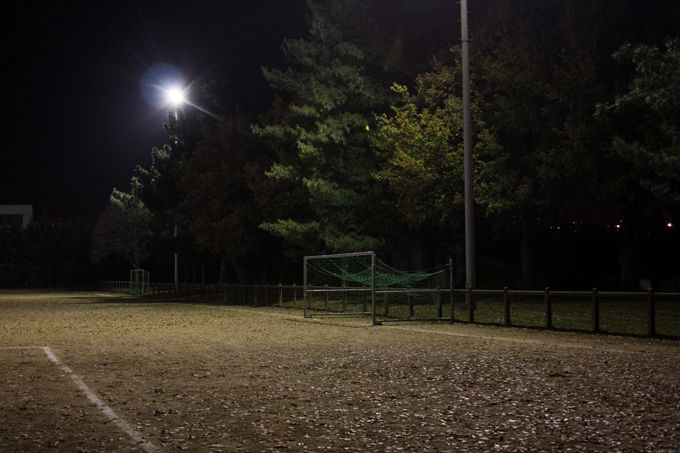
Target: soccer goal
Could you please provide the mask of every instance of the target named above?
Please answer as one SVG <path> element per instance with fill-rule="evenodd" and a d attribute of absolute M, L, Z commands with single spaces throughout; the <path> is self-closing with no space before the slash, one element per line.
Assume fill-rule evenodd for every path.
<path fill-rule="evenodd" d="M 340 254 L 308 256 L 304 257 L 303 281 L 304 287 L 304 316 L 369 315 L 374 312 L 375 300 L 375 255 L 372 251 Z"/>
<path fill-rule="evenodd" d="M 150 273 L 142 269 L 130 269 L 130 288 L 129 292 L 133 295 L 147 295 L 149 291 Z"/>
<path fill-rule="evenodd" d="M 404 271 L 393 268 L 377 258 L 373 251 L 339 254 L 308 256 L 304 258 L 304 297 L 305 317 L 325 316 L 370 315 L 374 324 L 393 321 L 420 320 L 453 320 L 453 283 L 452 262 L 432 269 L 416 271 Z"/>

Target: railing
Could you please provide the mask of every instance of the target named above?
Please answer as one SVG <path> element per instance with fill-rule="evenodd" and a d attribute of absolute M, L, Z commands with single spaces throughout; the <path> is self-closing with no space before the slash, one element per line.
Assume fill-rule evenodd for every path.
<path fill-rule="evenodd" d="M 260 285 L 252 284 L 205 284 L 150 282 L 145 296 L 153 297 L 190 298 L 206 300 L 235 305 L 261 305 L 268 306 L 275 305 L 292 308 L 303 308 L 302 286 L 294 284 L 278 284 L 274 285 L 264 284 Z M 130 286 L 128 281 L 103 281 L 98 284 L 103 289 L 114 292 L 129 293 Z"/>
<path fill-rule="evenodd" d="M 539 291 L 503 289 L 499 290 L 469 289 L 454 289 L 451 306 L 443 315 L 447 321 L 508 326 L 609 333 L 644 336 L 680 338 L 680 293 L 656 292 L 651 289 L 645 292 L 602 292 L 595 288 L 590 291 L 557 291 L 547 288 Z M 277 306 L 292 308 L 304 308 L 303 286 L 294 284 L 254 285 L 232 284 L 179 284 L 150 282 L 147 296 L 205 300 L 219 303 L 241 305 Z M 129 281 L 100 281 L 100 288 L 110 291 L 128 293 Z M 449 297 L 450 289 L 433 290 Z"/>
<path fill-rule="evenodd" d="M 680 337 L 680 293 L 655 292 L 652 288 L 645 292 L 600 292 L 596 287 L 589 291 L 555 291 L 547 287 L 541 291 L 510 290 L 506 287 L 502 290 L 462 289 L 454 289 L 454 295 L 458 296 L 454 306 L 454 320 L 463 322 L 523 327 L 536 327 L 548 329 L 628 334 L 632 335 Z"/>

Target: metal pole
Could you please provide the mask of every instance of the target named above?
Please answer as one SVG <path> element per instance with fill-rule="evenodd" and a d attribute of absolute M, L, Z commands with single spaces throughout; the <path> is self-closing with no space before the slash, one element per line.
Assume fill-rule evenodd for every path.
<path fill-rule="evenodd" d="M 449 295 L 451 311 L 451 322 L 455 322 L 454 309 L 454 274 L 453 259 L 449 257 Z"/>
<path fill-rule="evenodd" d="M 656 319 L 655 309 L 654 292 L 652 288 L 649 288 L 647 296 L 648 310 L 648 321 L 647 325 L 648 329 L 647 335 L 650 337 L 654 337 L 656 334 L 656 328 L 655 317 Z"/>
<path fill-rule="evenodd" d="M 461 27 L 462 61 L 463 101 L 464 133 L 464 172 L 465 236 L 466 258 L 466 288 L 476 288 L 475 235 L 473 198 L 473 178 L 471 132 L 470 89 L 469 48 L 467 1 L 461 0 Z"/>
<path fill-rule="evenodd" d="M 550 292 L 550 287 L 545 287 L 544 299 L 545 309 L 545 316 L 544 320 L 545 328 L 549 329 L 553 329 L 552 320 L 552 306 Z"/>
<path fill-rule="evenodd" d="M 308 258 L 304 256 L 303 267 L 303 294 L 304 318 L 308 317 L 308 294 L 307 290 L 308 280 L 307 267 L 308 263 L 307 262 Z"/>
<path fill-rule="evenodd" d="M 376 326 L 376 302 L 375 297 L 376 287 L 375 264 L 375 253 L 371 251 L 371 298 L 372 324 Z"/>
<path fill-rule="evenodd" d="M 179 282 L 178 275 L 178 254 L 177 249 L 178 227 L 175 223 L 174 228 L 175 247 L 174 258 L 174 279 L 175 287 L 177 287 Z"/>

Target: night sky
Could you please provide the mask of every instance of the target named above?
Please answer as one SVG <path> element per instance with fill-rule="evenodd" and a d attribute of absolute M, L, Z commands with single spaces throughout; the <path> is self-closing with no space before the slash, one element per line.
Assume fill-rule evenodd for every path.
<path fill-rule="evenodd" d="M 2 43 L 4 60 L 2 101 L 4 114 L 2 157 L 0 165 L 0 204 L 33 204 L 36 213 L 53 216 L 95 215 L 106 203 L 113 187 L 127 190 L 135 164 L 148 165 L 151 148 L 166 140 L 162 125 L 168 109 L 146 103 L 140 89 L 141 78 L 151 66 L 163 63 L 177 67 L 185 80 L 200 83 L 218 79 L 233 86 L 239 103 L 255 103 L 270 96 L 259 66 L 281 63 L 280 45 L 284 37 L 304 36 L 306 7 L 303 0 L 228 1 L 202 0 L 198 1 L 102 2 L 73 1 L 15 2 L 5 8 Z"/>

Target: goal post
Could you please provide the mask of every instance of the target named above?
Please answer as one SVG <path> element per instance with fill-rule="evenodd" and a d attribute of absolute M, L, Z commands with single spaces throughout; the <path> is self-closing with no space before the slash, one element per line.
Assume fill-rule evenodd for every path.
<path fill-rule="evenodd" d="M 304 290 L 304 316 L 363 315 L 375 314 L 375 252 L 361 252 L 304 256 L 303 282 Z"/>
<path fill-rule="evenodd" d="M 150 273 L 142 269 L 130 269 L 130 280 L 129 293 L 133 295 L 147 295 L 149 291 Z"/>
<path fill-rule="evenodd" d="M 404 271 L 393 268 L 379 260 L 376 266 L 376 274 L 378 279 L 376 285 L 376 306 L 374 318 L 374 323 L 380 324 L 385 322 L 406 321 L 453 321 L 452 274 L 451 259 L 447 264 L 424 270 L 410 271 Z"/>
<path fill-rule="evenodd" d="M 373 251 L 363 252 L 317 255 L 304 257 L 303 277 L 304 281 L 304 317 L 324 316 L 371 315 L 373 324 L 394 321 L 454 320 L 453 301 L 453 276 L 451 259 L 447 264 L 430 269 L 417 271 L 404 271 L 393 268 L 377 258 Z"/>

